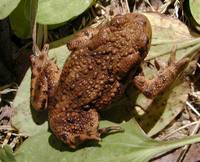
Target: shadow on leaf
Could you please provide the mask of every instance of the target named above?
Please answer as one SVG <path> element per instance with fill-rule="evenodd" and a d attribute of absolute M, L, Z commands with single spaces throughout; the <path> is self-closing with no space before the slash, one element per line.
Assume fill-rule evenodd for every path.
<path fill-rule="evenodd" d="M 39 111 L 36 111 L 31 105 L 31 112 L 33 121 L 38 125 L 41 125 L 48 120 L 48 111 L 47 110 L 41 111 L 37 112 Z"/>

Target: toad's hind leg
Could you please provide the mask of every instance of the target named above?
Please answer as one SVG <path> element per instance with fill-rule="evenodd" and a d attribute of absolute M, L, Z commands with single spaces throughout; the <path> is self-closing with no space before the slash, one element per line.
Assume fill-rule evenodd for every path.
<path fill-rule="evenodd" d="M 40 50 L 36 55 L 31 55 L 31 69 L 32 73 L 31 80 L 31 104 L 35 110 L 42 110 L 46 108 L 47 108 L 48 99 L 54 94 L 54 90 L 57 85 L 59 77 L 60 77 L 60 71 L 54 61 L 48 58 L 48 55 L 49 45 L 45 44 L 41 52 Z"/>
<path fill-rule="evenodd" d="M 54 107 L 56 108 L 49 109 L 48 118 L 49 116 L 49 124 L 51 129 L 58 139 L 59 139 L 65 143 L 71 148 L 75 148 L 80 147 L 78 146 L 86 141 L 94 140 L 92 141 L 99 141 L 100 139 L 100 134 L 98 131 L 99 117 L 97 111 L 94 109 L 87 110 L 77 109 L 65 110 L 61 108 L 57 108 L 57 106 Z"/>
<path fill-rule="evenodd" d="M 168 62 L 168 66 L 164 68 L 162 66 L 161 70 L 160 67 L 157 65 L 156 64 L 157 69 L 160 69 L 157 76 L 154 79 L 150 80 L 144 79 L 146 78 L 142 75 L 135 76 L 133 80 L 134 85 L 146 96 L 149 98 L 153 98 L 155 97 L 162 92 L 171 85 L 176 78 L 179 74 L 184 68 L 185 65 L 189 62 L 189 58 L 183 58 L 177 62 L 175 60 L 175 49 L 170 56 L 170 58 Z"/>
<path fill-rule="evenodd" d="M 97 141 L 97 142 L 101 140 L 101 135 L 105 135 L 108 133 L 113 133 L 117 132 L 122 131 L 121 127 L 117 126 L 113 126 L 100 129 L 98 129 L 99 123 L 99 117 L 98 112 L 94 109 L 85 110 L 81 109 L 77 109 L 65 110 L 61 108 L 57 108 L 57 106 L 54 107 L 56 108 L 49 109 L 49 124 L 51 129 L 58 139 L 59 139 L 69 146 L 71 148 L 75 149 L 79 147 L 83 143 L 87 141 Z"/>

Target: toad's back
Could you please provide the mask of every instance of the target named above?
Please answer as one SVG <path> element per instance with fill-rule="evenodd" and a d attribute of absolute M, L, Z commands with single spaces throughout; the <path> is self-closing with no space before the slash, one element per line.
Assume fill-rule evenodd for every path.
<path fill-rule="evenodd" d="M 131 70 L 136 68 L 141 61 L 146 56 L 149 47 L 151 34 L 150 25 L 147 19 L 143 16 L 139 14 L 127 14 L 123 16 L 117 16 L 109 23 L 98 29 L 92 29 L 93 35 L 85 41 L 80 41 L 77 43 L 75 47 L 70 47 L 73 51 L 71 55 L 67 60 L 63 68 L 60 78 L 57 90 L 54 96 L 55 97 L 53 107 L 59 107 L 62 109 L 70 109 L 79 108 L 88 109 L 93 108 L 100 109 L 111 103 L 113 99 L 124 91 L 125 85 L 122 79 L 126 78 Z M 79 36 L 70 42 L 75 42 L 76 40 L 80 40 Z M 87 32 L 83 31 L 84 34 L 89 35 Z M 84 47 L 81 42 L 85 45 Z M 68 44 L 72 46 L 74 45 Z"/>

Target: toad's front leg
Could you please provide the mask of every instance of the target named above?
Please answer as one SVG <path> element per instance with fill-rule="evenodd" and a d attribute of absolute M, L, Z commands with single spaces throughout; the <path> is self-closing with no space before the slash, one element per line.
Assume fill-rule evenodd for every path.
<path fill-rule="evenodd" d="M 189 61 L 189 59 L 188 58 L 184 58 L 180 60 L 177 63 L 175 60 L 175 50 L 171 55 L 168 64 L 168 66 L 164 67 L 161 68 L 158 74 L 154 79 L 150 80 L 144 79 L 146 78 L 142 75 L 135 76 L 133 80 L 134 85 L 147 97 L 150 98 L 154 98 L 163 91 L 170 86 L 179 74 L 184 68 L 184 67 Z M 157 68 L 159 68 L 158 65 L 157 63 Z"/>
<path fill-rule="evenodd" d="M 57 85 L 60 75 L 60 71 L 54 61 L 48 58 L 48 55 L 49 45 L 45 44 L 42 50 L 43 51 L 38 51 L 40 52 L 34 55 L 31 55 L 31 68 L 32 72 L 31 81 L 31 104 L 35 110 L 39 111 L 47 108 L 48 101 L 51 96 L 53 96 L 55 88 Z"/>

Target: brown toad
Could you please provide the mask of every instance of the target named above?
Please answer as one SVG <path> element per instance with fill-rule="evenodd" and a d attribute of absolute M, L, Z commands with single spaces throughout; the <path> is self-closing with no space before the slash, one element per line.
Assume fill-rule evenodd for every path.
<path fill-rule="evenodd" d="M 136 75 L 141 62 L 143 61 L 149 51 L 151 39 L 151 25 L 146 17 L 137 13 L 130 13 L 128 14 L 115 16 L 111 21 L 104 25 L 94 28 L 88 28 L 78 33 L 77 36 L 68 43 L 68 47 L 72 52 L 70 56 L 66 61 L 62 70 L 59 70 L 54 61 L 48 58 L 48 45 L 45 45 L 41 52 L 37 55 L 32 55 L 31 60 L 32 64 L 31 101 L 33 107 L 37 110 L 48 108 L 48 119 L 50 128 L 57 138 L 61 140 L 71 148 L 75 148 L 85 141 L 90 140 L 94 140 L 99 141 L 101 134 L 118 128 L 112 127 L 102 129 L 98 129 L 99 121 L 99 117 L 98 113 L 108 105 L 115 101 L 117 97 L 123 94 L 128 84 L 133 83 L 148 97 L 152 98 L 165 89 L 169 85 L 170 85 L 179 72 L 182 67 L 188 60 L 184 59 L 176 63 L 172 61 L 168 67 L 161 71 L 156 78 L 150 81 L 146 81 L 142 75 Z"/>

